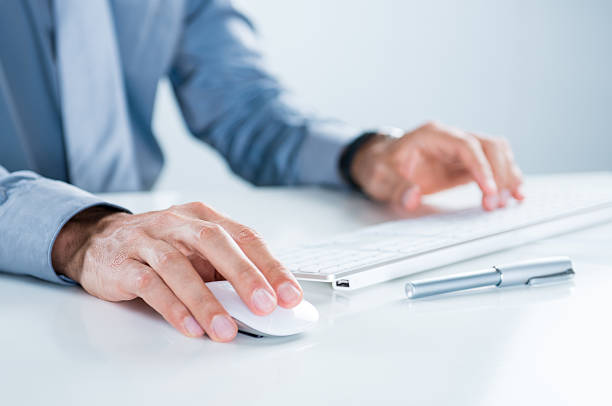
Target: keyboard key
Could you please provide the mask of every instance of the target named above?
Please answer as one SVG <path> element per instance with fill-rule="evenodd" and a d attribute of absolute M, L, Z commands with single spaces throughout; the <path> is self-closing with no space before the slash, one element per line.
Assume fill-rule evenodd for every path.
<path fill-rule="evenodd" d="M 305 273 L 332 275 L 336 273 L 370 267 L 461 243 L 478 239 L 494 234 L 510 231 L 571 214 L 579 210 L 604 204 L 612 205 L 612 187 L 602 188 L 598 195 L 591 186 L 582 191 L 578 184 L 570 190 L 545 190 L 528 198 L 524 204 L 512 203 L 505 209 L 484 213 L 481 208 L 476 208 L 412 219 L 395 221 L 381 224 L 337 236 L 280 253 L 278 257 L 291 271 Z"/>

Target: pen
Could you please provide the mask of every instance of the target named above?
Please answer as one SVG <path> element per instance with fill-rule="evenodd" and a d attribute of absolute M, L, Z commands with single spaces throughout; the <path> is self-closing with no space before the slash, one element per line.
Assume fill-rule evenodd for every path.
<path fill-rule="evenodd" d="M 499 266 L 494 266 L 488 269 L 446 277 L 421 281 L 411 281 L 405 284 L 406 296 L 412 299 L 452 292 L 491 286 L 502 287 L 517 285 L 533 285 L 571 279 L 575 274 L 571 260 L 567 257 L 547 257 Z"/>

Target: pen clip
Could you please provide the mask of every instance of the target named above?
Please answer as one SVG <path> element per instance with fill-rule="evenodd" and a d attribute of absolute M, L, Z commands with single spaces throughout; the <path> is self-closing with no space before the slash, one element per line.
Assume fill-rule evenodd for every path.
<path fill-rule="evenodd" d="M 558 273 L 530 278 L 526 283 L 526 284 L 531 286 L 563 281 L 573 278 L 575 274 L 574 270 L 571 268 L 567 270 L 559 273 Z"/>

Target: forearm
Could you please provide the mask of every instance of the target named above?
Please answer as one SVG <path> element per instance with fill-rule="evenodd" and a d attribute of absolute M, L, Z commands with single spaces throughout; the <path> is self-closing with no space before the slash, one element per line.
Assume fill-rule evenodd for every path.
<path fill-rule="evenodd" d="M 0 166 L 0 247 L 0 270 L 5 272 L 28 275 L 57 283 L 71 283 L 68 279 L 58 276 L 53 266 L 51 255 L 53 246 L 60 231 L 68 221 L 78 213 L 90 207 L 102 205 L 112 206 L 92 195 L 65 183 L 44 178 L 34 173 L 25 171 L 9 173 Z"/>
<path fill-rule="evenodd" d="M 237 108 L 231 113 L 219 120 L 219 124 L 199 133 L 200 137 L 216 148 L 226 159 L 231 169 L 241 177 L 258 186 L 285 185 L 322 185 L 336 187 L 347 187 L 338 170 L 338 163 L 343 150 L 360 132 L 356 129 L 339 123 L 311 118 L 290 111 L 288 107 L 275 107 L 276 101 L 270 101 L 271 106 L 266 111 L 260 106 Z M 240 110 L 245 111 L 244 116 L 240 116 Z"/>
<path fill-rule="evenodd" d="M 212 146 L 221 153 L 236 174 L 257 185 L 325 184 L 339 186 L 343 184 L 337 169 L 337 162 L 342 148 L 360 134 L 357 130 L 305 115 L 293 108 L 284 100 L 282 87 L 263 67 L 262 58 L 256 46 L 256 36 L 250 21 L 226 0 L 215 0 L 208 2 L 192 0 L 187 8 L 186 23 L 170 72 L 170 77 L 187 124 L 194 135 Z"/>

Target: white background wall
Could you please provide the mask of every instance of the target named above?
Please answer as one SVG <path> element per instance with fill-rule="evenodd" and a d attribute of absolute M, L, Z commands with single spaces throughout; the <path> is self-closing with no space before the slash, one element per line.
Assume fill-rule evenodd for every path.
<path fill-rule="evenodd" d="M 514 146 L 519 163 L 527 173 L 612 169 L 612 0 L 567 1 L 539 0 L 494 1 L 488 0 L 432 0 L 426 1 L 382 0 L 245 0 L 234 2 L 252 17 L 258 28 L 262 46 L 270 68 L 302 104 L 324 115 L 337 117 L 359 126 L 394 125 L 410 129 L 430 118 L 474 131 L 507 136 Z M 221 161 L 206 148 L 188 138 L 166 83 L 160 87 L 154 126 L 167 155 L 167 166 L 157 187 L 174 189 L 206 184 L 227 184 L 229 176 Z"/>

